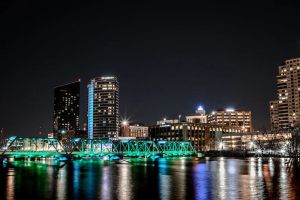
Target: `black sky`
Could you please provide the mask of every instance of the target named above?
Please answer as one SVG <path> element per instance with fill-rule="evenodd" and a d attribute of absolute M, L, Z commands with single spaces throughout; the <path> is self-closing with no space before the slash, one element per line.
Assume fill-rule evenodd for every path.
<path fill-rule="evenodd" d="M 120 107 L 122 116 L 130 116 L 131 121 L 140 121 L 150 124 L 165 116 L 172 117 L 193 113 L 200 103 L 209 111 L 216 108 L 229 106 L 253 111 L 254 125 L 256 129 L 269 127 L 269 117 L 268 102 L 276 97 L 276 79 L 277 67 L 283 60 L 300 56 L 300 5 L 294 1 L 236 1 L 200 1 L 196 4 L 172 3 L 137 3 L 106 1 L 106 3 L 92 3 L 87 1 L 79 3 L 66 3 L 50 1 L 38 1 L 43 3 L 25 1 L 19 2 L 9 1 L 1 3 L 1 12 L 0 16 L 1 30 L 0 117 L 0 129 L 2 126 L 8 135 L 27 135 L 36 136 L 40 130 L 44 135 L 52 130 L 53 98 L 53 87 L 82 78 L 82 93 L 81 122 L 85 121 L 87 97 L 86 83 L 93 77 L 104 75 L 117 75 L 120 82 Z"/>

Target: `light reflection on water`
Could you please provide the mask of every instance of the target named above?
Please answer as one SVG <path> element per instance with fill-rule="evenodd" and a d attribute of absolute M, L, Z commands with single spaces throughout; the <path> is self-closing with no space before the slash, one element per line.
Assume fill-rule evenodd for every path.
<path fill-rule="evenodd" d="M 197 160 L 193 158 L 169 159 L 163 158 L 156 161 L 146 161 L 142 159 L 131 160 L 131 163 L 119 164 L 113 162 L 97 160 L 78 160 L 71 163 L 60 169 L 57 168 L 54 161 L 44 160 L 39 162 L 35 161 L 14 162 L 13 164 L 1 169 L 0 174 L 0 199 L 21 199 L 30 198 L 53 199 L 118 199 L 122 200 L 129 199 L 245 199 L 296 199 L 299 195 L 300 184 L 299 169 L 294 168 L 289 172 L 286 165 L 286 159 L 282 158 L 271 159 L 253 158 L 242 159 L 224 158 L 201 159 Z"/>
<path fill-rule="evenodd" d="M 107 200 L 112 198 L 110 198 L 111 190 L 111 178 L 110 167 L 104 166 L 103 168 L 102 175 L 101 179 L 102 179 L 101 183 L 100 187 L 101 185 L 101 199 Z"/>
<path fill-rule="evenodd" d="M 14 191 L 15 187 L 15 169 L 9 169 L 7 173 L 7 183 L 6 187 L 7 197 L 8 200 L 13 200 L 15 197 Z"/>

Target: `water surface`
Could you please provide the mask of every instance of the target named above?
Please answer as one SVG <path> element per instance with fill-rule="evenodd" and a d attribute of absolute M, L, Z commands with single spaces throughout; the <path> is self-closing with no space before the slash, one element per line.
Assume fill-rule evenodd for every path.
<path fill-rule="evenodd" d="M 231 199 L 296 199 L 300 194 L 300 182 L 299 169 L 295 168 L 288 170 L 284 158 L 269 159 L 253 158 L 242 159 L 226 158 L 204 158 L 198 160 L 194 158 L 174 159 L 167 159 L 163 158 L 155 161 L 147 161 L 143 159 L 133 159 L 129 164 L 118 164 L 113 162 L 98 160 L 80 160 L 74 161 L 59 170 L 53 161 L 46 160 L 34 162 L 19 161 L 0 169 L 0 199 L 105 199 L 121 199 Z"/>

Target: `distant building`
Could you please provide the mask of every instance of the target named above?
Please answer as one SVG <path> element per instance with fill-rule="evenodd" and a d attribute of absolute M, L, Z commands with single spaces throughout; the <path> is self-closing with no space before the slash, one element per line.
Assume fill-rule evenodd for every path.
<path fill-rule="evenodd" d="M 149 139 L 156 141 L 190 141 L 194 147 L 198 151 L 205 151 L 225 149 L 230 147 L 231 150 L 240 149 L 242 144 L 241 143 L 241 135 L 237 139 L 235 136 L 231 137 L 230 136 L 241 132 L 241 128 L 231 128 L 220 125 L 209 124 L 195 123 L 179 122 L 181 123 L 176 123 L 156 125 L 149 127 Z M 225 136 L 223 139 L 223 134 Z"/>
<path fill-rule="evenodd" d="M 250 150 L 255 148 L 256 149 L 266 149 L 271 148 L 275 149 L 277 148 L 281 149 L 287 144 L 289 144 L 292 139 L 292 133 L 288 131 L 284 131 L 282 132 L 278 131 L 272 132 L 261 132 L 257 131 L 249 134 L 242 134 L 242 141 L 245 145 L 245 148 Z"/>
<path fill-rule="evenodd" d="M 279 67 L 279 71 L 277 77 L 277 91 L 278 99 L 270 102 L 270 107 L 271 129 L 285 129 L 294 126 L 300 122 L 300 58 L 296 58 L 294 59 L 290 59 L 283 62 Z"/>
<path fill-rule="evenodd" d="M 121 125 L 121 134 L 119 134 L 123 137 L 130 137 L 143 138 L 147 138 L 148 136 L 148 127 L 143 125 L 143 124 L 136 123 L 134 124 L 130 124 L 123 122 Z"/>
<path fill-rule="evenodd" d="M 54 137 L 61 137 L 61 134 L 63 134 L 68 131 L 74 131 L 76 132 L 79 128 L 79 119 L 80 91 L 80 81 L 76 81 L 78 82 L 75 82 L 60 86 L 54 88 L 54 116 L 53 129 Z"/>
<path fill-rule="evenodd" d="M 205 112 L 205 111 L 202 106 L 199 106 L 195 113 L 195 115 L 190 116 L 186 116 L 186 122 L 193 123 L 207 123 L 207 116 Z"/>
<path fill-rule="evenodd" d="M 230 128 L 240 129 L 244 132 L 249 132 L 253 131 L 252 122 L 252 116 L 251 111 L 246 111 L 230 109 L 219 109 L 215 111 L 212 111 L 208 116 L 208 123 L 213 124 L 219 125 L 226 126 Z"/>
<path fill-rule="evenodd" d="M 177 119 L 169 119 L 165 118 L 162 120 L 160 120 L 155 123 L 158 125 L 171 124 L 175 123 L 179 123 L 179 120 Z"/>
<path fill-rule="evenodd" d="M 63 146 L 64 145 L 68 144 L 72 139 L 79 138 L 86 139 L 87 137 L 88 136 L 86 131 L 82 130 L 77 130 L 76 132 L 72 130 L 69 131 L 66 131 L 65 133 L 61 135 L 60 142 L 61 142 Z M 48 133 L 48 137 L 49 139 L 49 135 Z"/>
<path fill-rule="evenodd" d="M 101 76 L 103 77 L 98 77 L 91 80 L 88 86 L 88 138 L 95 139 L 107 137 L 117 137 L 119 130 L 119 83 L 116 77 L 112 76 Z"/>

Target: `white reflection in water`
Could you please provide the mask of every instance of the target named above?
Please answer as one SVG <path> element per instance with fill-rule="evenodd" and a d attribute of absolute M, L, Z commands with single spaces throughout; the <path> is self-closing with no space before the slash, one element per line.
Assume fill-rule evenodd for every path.
<path fill-rule="evenodd" d="M 101 189 L 101 199 L 108 200 L 106 199 L 111 199 L 111 186 L 112 188 L 111 181 L 111 174 L 110 170 L 111 170 L 110 166 L 103 166 L 102 170 L 102 174 Z"/>
<path fill-rule="evenodd" d="M 248 189 L 250 194 L 250 199 L 255 199 L 257 192 L 256 181 L 257 177 L 256 170 L 256 162 L 255 158 L 251 157 L 253 158 L 250 158 L 249 165 L 249 169 L 248 167 L 249 173 L 248 179 L 249 183 L 248 184 L 249 188 L 247 188 L 245 188 L 246 192 L 247 190 Z"/>
<path fill-rule="evenodd" d="M 225 166 L 225 162 L 223 158 L 220 158 L 219 163 L 219 168 L 218 173 L 219 171 L 218 177 L 218 181 L 219 185 L 218 190 L 219 188 L 219 198 L 222 199 L 226 199 L 226 175 Z"/>
<path fill-rule="evenodd" d="M 176 173 L 176 177 L 173 179 L 174 183 L 174 184 L 176 191 L 175 191 L 177 195 L 176 198 L 181 199 L 185 199 L 186 191 L 186 166 L 185 168 L 186 163 L 186 159 L 184 158 L 182 158 L 180 162 L 181 166 L 179 171 Z"/>
<path fill-rule="evenodd" d="M 132 187 L 131 170 L 131 166 L 126 164 L 127 165 L 119 165 L 118 168 L 119 173 L 118 182 L 118 196 L 120 200 L 132 199 Z"/>
<path fill-rule="evenodd" d="M 15 199 L 15 169 L 11 168 L 13 169 L 8 169 L 7 178 L 7 182 L 6 191 L 7 195 L 6 198 L 7 200 L 11 200 Z"/>
<path fill-rule="evenodd" d="M 60 169 L 59 170 L 59 171 L 57 179 L 57 189 L 56 187 L 57 195 L 56 193 L 57 199 L 65 199 L 66 197 L 66 179 L 67 181 L 66 172 L 66 168 L 64 167 Z"/>
<path fill-rule="evenodd" d="M 239 173 L 239 169 L 240 167 L 238 162 L 240 161 L 236 160 L 229 160 L 231 159 L 227 160 L 225 168 L 227 169 L 227 176 L 226 183 L 225 183 L 227 187 L 226 188 L 227 190 L 226 199 L 237 199 L 238 197 L 239 188 L 238 185 L 240 180 Z"/>
<path fill-rule="evenodd" d="M 279 185 L 280 189 L 279 190 L 280 199 L 288 199 L 288 178 L 287 178 L 288 176 L 286 167 L 285 162 L 285 158 L 281 158 L 280 161 L 280 168 Z"/>
<path fill-rule="evenodd" d="M 271 177 L 275 176 L 274 175 L 274 163 L 272 158 L 269 158 L 268 162 L 270 174 Z"/>
<path fill-rule="evenodd" d="M 185 168 L 185 158 L 181 158 L 181 169 L 184 170 Z"/>
<path fill-rule="evenodd" d="M 257 177 L 256 179 L 256 183 L 253 184 L 255 184 L 254 187 L 256 187 L 256 195 L 259 197 L 263 197 L 264 195 L 264 189 L 265 185 L 264 180 L 262 168 L 263 168 L 263 162 L 262 158 L 258 158 L 257 161 L 257 169 L 256 173 Z"/>
<path fill-rule="evenodd" d="M 258 177 L 263 178 L 262 167 L 262 161 L 263 163 L 262 158 L 258 158 L 257 163 L 257 173 Z M 262 180 L 261 178 L 260 180 Z"/>

